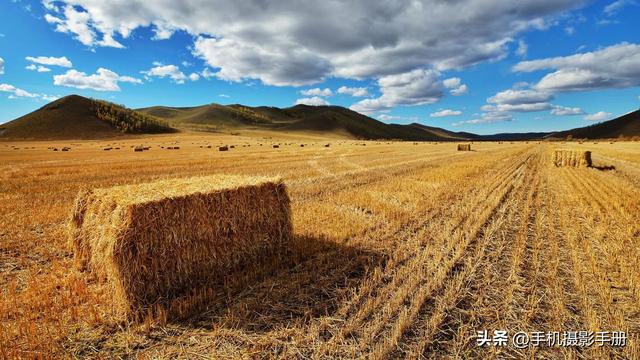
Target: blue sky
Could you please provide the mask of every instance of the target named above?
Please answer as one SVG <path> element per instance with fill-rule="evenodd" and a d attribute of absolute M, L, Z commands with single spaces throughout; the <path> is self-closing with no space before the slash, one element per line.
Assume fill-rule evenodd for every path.
<path fill-rule="evenodd" d="M 118 2 L 106 0 L 6 0 L 0 3 L 0 124 L 34 110 L 57 97 L 73 94 L 105 99 L 134 108 L 156 105 L 189 106 L 209 103 L 263 105 L 286 107 L 299 103 L 341 105 L 387 122 L 404 123 L 416 122 L 448 129 L 486 134 L 500 132 L 550 131 L 585 126 L 640 108 L 640 0 L 596 1 L 564 0 L 480 1 L 464 0 L 453 2 L 426 0 L 324 2 L 282 1 L 272 4 L 256 1 L 187 0 L 183 1 L 157 0 Z"/>

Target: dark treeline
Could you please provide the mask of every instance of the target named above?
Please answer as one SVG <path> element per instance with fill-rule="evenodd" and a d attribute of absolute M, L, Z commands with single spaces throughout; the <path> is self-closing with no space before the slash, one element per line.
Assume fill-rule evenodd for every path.
<path fill-rule="evenodd" d="M 108 122 L 117 129 L 125 133 L 167 133 L 177 131 L 162 121 L 145 114 L 129 109 L 123 106 L 112 103 L 102 100 L 92 99 L 92 103 L 96 116 L 101 120 Z"/>

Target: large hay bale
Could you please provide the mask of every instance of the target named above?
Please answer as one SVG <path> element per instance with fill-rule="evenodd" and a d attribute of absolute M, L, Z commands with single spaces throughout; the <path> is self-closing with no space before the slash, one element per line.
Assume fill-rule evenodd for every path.
<path fill-rule="evenodd" d="M 566 149 L 555 149 L 552 158 L 553 162 L 556 167 L 592 167 L 591 151 L 574 150 Z"/>
<path fill-rule="evenodd" d="M 228 275 L 259 261 L 279 261 L 290 244 L 291 236 L 290 205 L 285 185 L 280 179 L 272 178 L 217 175 L 216 176 L 166 180 L 143 184 L 128 185 L 83 191 L 77 197 L 69 225 L 70 239 L 79 268 L 90 272 L 106 285 L 117 313 L 136 319 L 150 311 L 161 308 L 168 309 L 175 305 L 181 316 L 188 315 L 198 307 L 193 301 L 184 299 L 209 298 L 216 284 L 224 283 Z"/>
<path fill-rule="evenodd" d="M 458 144 L 457 146 L 457 150 L 460 151 L 471 151 L 471 144 Z"/>

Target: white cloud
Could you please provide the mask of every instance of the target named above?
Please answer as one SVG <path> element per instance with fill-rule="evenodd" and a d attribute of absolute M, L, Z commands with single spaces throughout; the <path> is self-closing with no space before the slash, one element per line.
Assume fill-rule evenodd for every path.
<path fill-rule="evenodd" d="M 383 121 L 388 122 L 396 120 L 399 120 L 416 122 L 420 119 L 419 118 L 414 116 L 409 117 L 403 116 L 399 116 L 384 114 L 379 114 L 381 115 L 377 115 L 377 119 Z"/>
<path fill-rule="evenodd" d="M 8 98 L 11 99 L 25 98 L 42 99 L 48 101 L 52 101 L 58 98 L 54 96 L 43 94 L 31 93 L 25 90 L 16 87 L 12 85 L 2 83 L 4 84 L 0 84 L 0 92 L 10 93 L 9 94 Z"/>
<path fill-rule="evenodd" d="M 486 112 L 488 113 L 483 113 L 480 117 L 473 119 L 462 121 L 457 122 L 452 124 L 454 126 L 458 126 L 467 124 L 472 125 L 493 123 L 507 121 L 512 121 L 513 117 L 510 114 L 501 112 Z"/>
<path fill-rule="evenodd" d="M 192 81 L 198 81 L 200 79 L 200 75 L 196 73 L 192 73 L 189 75 L 189 79 Z"/>
<path fill-rule="evenodd" d="M 540 103 L 549 101 L 553 99 L 553 95 L 549 93 L 533 90 L 517 90 L 511 89 L 500 92 L 493 96 L 487 99 L 487 102 L 497 104 L 515 105 Z"/>
<path fill-rule="evenodd" d="M 305 96 L 311 96 L 328 97 L 333 95 L 333 92 L 328 88 L 323 89 L 319 88 L 315 88 L 311 89 L 301 90 L 300 93 Z"/>
<path fill-rule="evenodd" d="M 4 66 L 5 62 L 4 62 L 3 58 L 0 57 L 0 75 L 4 74 Z"/>
<path fill-rule="evenodd" d="M 612 115 L 612 113 L 604 112 L 605 111 L 600 111 L 593 114 L 590 114 L 584 117 L 585 120 L 592 121 L 599 121 L 608 120 Z"/>
<path fill-rule="evenodd" d="M 619 12 L 619 11 L 625 7 L 629 6 L 633 6 L 637 5 L 637 2 L 633 0 L 618 0 L 611 3 L 604 8 L 603 11 L 607 16 L 612 16 Z"/>
<path fill-rule="evenodd" d="M 258 44 L 251 46 L 247 44 L 224 38 L 220 39 L 199 37 L 195 42 L 194 55 L 203 59 L 212 67 L 221 69 L 214 75 L 220 79 L 230 81 L 239 82 L 249 79 L 260 79 L 265 85 L 284 86 L 301 86 L 320 82 L 329 74 L 330 66 L 328 61 L 302 48 L 289 49 L 285 51 L 274 49 Z"/>
<path fill-rule="evenodd" d="M 364 97 L 369 96 L 368 89 L 365 87 L 352 87 L 342 86 L 336 91 L 340 94 L 346 94 L 350 95 L 354 97 Z"/>
<path fill-rule="evenodd" d="M 446 79 L 443 81 L 443 85 L 448 89 L 450 89 L 450 94 L 454 96 L 459 96 L 467 93 L 468 92 L 468 88 L 466 84 L 462 84 L 460 78 L 455 77 L 453 78 Z"/>
<path fill-rule="evenodd" d="M 584 115 L 585 113 L 581 108 L 577 107 L 572 107 L 554 106 L 554 107 L 551 111 L 551 115 L 562 116 Z"/>
<path fill-rule="evenodd" d="M 36 64 L 52 66 L 58 66 L 62 67 L 71 68 L 73 64 L 65 57 L 49 57 L 41 56 L 35 57 L 27 56 L 25 59 L 28 61 Z"/>
<path fill-rule="evenodd" d="M 41 72 L 48 72 L 52 70 L 42 65 L 29 64 L 31 65 L 26 66 L 25 69 L 33 71 Z"/>
<path fill-rule="evenodd" d="M 430 114 L 431 117 L 440 117 L 457 116 L 462 114 L 462 112 L 458 110 L 455 110 L 445 109 Z"/>
<path fill-rule="evenodd" d="M 219 94 L 219 97 L 226 98 L 230 98 L 230 96 L 226 94 Z"/>
<path fill-rule="evenodd" d="M 318 106 L 329 105 L 329 103 L 324 99 L 320 97 L 314 96 L 316 97 L 301 98 L 296 100 L 295 103 L 297 105 L 301 104 L 314 106 Z"/>
<path fill-rule="evenodd" d="M 209 79 L 215 76 L 215 72 L 214 74 L 209 68 L 205 68 L 201 73 L 201 74 L 205 79 Z"/>
<path fill-rule="evenodd" d="M 516 54 L 521 57 L 526 57 L 528 50 L 528 46 L 524 40 L 519 40 L 518 43 L 518 47 L 516 51 Z"/>
<path fill-rule="evenodd" d="M 418 69 L 413 71 L 397 75 L 391 75 L 382 77 L 377 81 L 382 94 L 379 98 L 371 99 L 366 99 L 352 105 L 350 108 L 355 111 L 365 114 L 369 114 L 383 110 L 387 110 L 394 106 L 403 105 L 409 106 L 429 104 L 439 101 L 443 95 L 443 86 L 439 78 L 440 74 L 438 71 L 426 69 Z"/>
<path fill-rule="evenodd" d="M 147 71 L 141 71 L 147 77 L 169 78 L 178 84 L 183 84 L 188 77 L 175 65 L 163 65 L 159 63 L 155 62 L 154 63 L 156 66 Z"/>
<path fill-rule="evenodd" d="M 574 34 L 576 30 L 575 31 L 575 27 L 571 26 L 566 26 L 564 30 L 567 35 L 572 35 Z"/>
<path fill-rule="evenodd" d="M 103 68 L 99 68 L 95 74 L 89 75 L 83 72 L 80 72 L 75 69 L 69 70 L 64 74 L 54 76 L 54 85 L 70 87 L 81 89 L 90 89 L 98 91 L 120 91 L 119 82 L 124 82 L 136 84 L 141 84 L 142 80 L 127 76 L 121 76 L 111 70 Z"/>
<path fill-rule="evenodd" d="M 45 18 L 59 31 L 70 34 L 87 46 L 122 46 L 114 37 L 128 38 L 136 28 L 150 27 L 156 39 L 168 38 L 174 31 L 183 30 L 195 37 L 194 52 L 216 71 L 216 76 L 228 81 L 259 80 L 268 85 L 309 85 L 330 77 L 362 79 L 407 73 L 417 69 L 432 68 L 440 71 L 463 68 L 480 63 L 505 58 L 512 40 L 528 29 L 543 29 L 556 16 L 581 4 L 584 0 L 498 0 L 489 2 L 469 0 L 450 1 L 432 0 L 373 2 L 366 0 L 305 2 L 304 7 L 293 1 L 264 2 L 260 1 L 185 0 L 181 1 L 151 0 L 139 1 L 61 0 L 47 7 Z"/>
<path fill-rule="evenodd" d="M 49 23 L 57 25 L 55 29 L 58 32 L 74 34 L 75 39 L 87 46 L 97 46 L 123 48 L 123 45 L 113 39 L 114 29 L 107 29 L 104 24 L 100 24 L 98 20 L 94 19 L 91 13 L 84 11 L 80 11 L 75 7 L 71 5 L 67 5 L 61 13 L 59 8 L 55 8 L 56 16 L 49 13 L 45 14 L 45 20 Z M 120 33 L 125 37 L 129 36 L 125 26 L 121 26 Z M 96 32 L 102 32 L 102 38 L 100 41 Z M 127 36 L 124 36 L 126 32 Z"/>
<path fill-rule="evenodd" d="M 512 70 L 520 72 L 530 72 L 547 69 L 554 69 L 555 71 L 544 76 L 533 88 L 548 91 L 583 91 L 596 89 L 633 87 L 640 85 L 640 45 L 625 43 L 621 43 L 597 51 L 577 54 L 569 56 L 519 62 Z"/>
<path fill-rule="evenodd" d="M 4 84 L 0 84 L 0 92 L 6 92 L 11 94 L 9 98 L 20 97 L 24 97 L 33 98 L 38 97 L 38 95 L 33 93 L 30 93 L 22 89 L 16 87 L 12 85 L 2 83 Z"/>

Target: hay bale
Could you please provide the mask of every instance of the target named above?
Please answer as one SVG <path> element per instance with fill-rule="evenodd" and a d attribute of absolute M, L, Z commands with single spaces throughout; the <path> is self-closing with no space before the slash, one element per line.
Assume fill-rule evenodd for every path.
<path fill-rule="evenodd" d="M 64 147 L 60 150 L 66 152 L 71 150 L 71 148 L 69 147 Z"/>
<path fill-rule="evenodd" d="M 279 145 L 273 145 L 273 148 L 279 148 Z"/>
<path fill-rule="evenodd" d="M 136 146 L 134 149 L 135 152 L 140 152 L 144 151 L 144 147 L 140 146 Z"/>
<path fill-rule="evenodd" d="M 471 144 L 458 144 L 457 146 L 457 150 L 460 151 L 471 151 Z"/>
<path fill-rule="evenodd" d="M 224 283 L 228 274 L 242 270 L 259 261 L 278 261 L 284 257 L 291 240 L 290 203 L 284 183 L 276 178 L 216 175 L 215 176 L 165 180 L 155 182 L 81 191 L 77 197 L 69 224 L 70 242 L 74 250 L 76 262 L 80 269 L 87 270 L 108 288 L 106 293 L 118 314 L 135 319 L 158 308 L 177 309 L 182 317 L 192 313 L 199 308 L 193 298 L 201 299 L 211 293 L 216 284 Z"/>
<path fill-rule="evenodd" d="M 229 147 L 227 146 L 221 146 L 217 149 L 219 149 L 219 151 L 228 151 L 229 149 Z"/>
<path fill-rule="evenodd" d="M 330 147 L 330 144 L 326 144 L 323 146 L 327 147 Z"/>
<path fill-rule="evenodd" d="M 552 161 L 556 167 L 592 167 L 591 151 L 574 150 L 566 149 L 555 149 L 553 155 Z"/>

